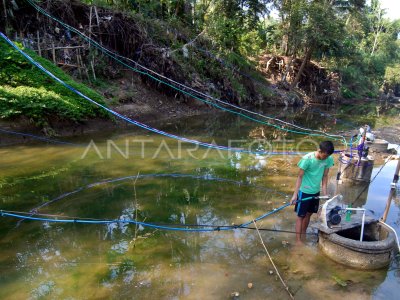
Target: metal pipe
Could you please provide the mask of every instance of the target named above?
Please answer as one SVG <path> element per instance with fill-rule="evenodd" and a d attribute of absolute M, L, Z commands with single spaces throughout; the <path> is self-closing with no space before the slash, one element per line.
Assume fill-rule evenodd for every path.
<path fill-rule="evenodd" d="M 363 211 L 362 221 L 361 228 L 360 241 L 364 240 L 363 239 L 364 230 L 365 220 L 365 215 L 366 209 L 364 208 L 347 208 L 344 210 L 357 211 Z"/>
<path fill-rule="evenodd" d="M 362 243 L 364 231 L 365 215 L 365 210 L 363 211 L 362 224 L 361 229 L 360 240 Z"/>

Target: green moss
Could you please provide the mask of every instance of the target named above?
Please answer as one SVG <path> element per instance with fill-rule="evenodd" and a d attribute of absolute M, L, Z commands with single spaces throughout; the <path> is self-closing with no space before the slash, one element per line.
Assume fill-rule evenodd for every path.
<path fill-rule="evenodd" d="M 50 119 L 59 119 L 77 122 L 98 116 L 103 117 L 108 116 L 105 111 L 84 99 L 51 78 L 29 62 L 17 51 L 1 39 L 0 44 L 0 118 L 7 119 L 11 119 L 22 116 L 29 118 L 33 123 L 39 126 L 47 126 Z M 49 61 L 38 56 L 32 51 L 28 49 L 24 49 L 34 60 L 38 62 L 45 68 L 66 83 L 90 98 L 104 105 L 103 97 L 88 87 L 75 81 L 56 66 Z"/>

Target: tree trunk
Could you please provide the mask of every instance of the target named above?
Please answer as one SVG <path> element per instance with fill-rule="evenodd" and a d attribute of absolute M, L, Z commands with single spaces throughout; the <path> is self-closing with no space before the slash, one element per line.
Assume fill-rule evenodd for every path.
<path fill-rule="evenodd" d="M 290 55 L 289 54 L 289 50 L 288 43 L 289 43 L 288 41 L 289 39 L 287 34 L 283 35 L 281 42 L 281 52 L 285 53 L 286 56 Z"/>
<path fill-rule="evenodd" d="M 383 26 L 379 25 L 376 31 L 374 39 L 373 47 L 371 52 L 371 56 L 373 55 L 377 47 L 378 42 L 378 38 L 381 31 L 382 31 Z"/>
<path fill-rule="evenodd" d="M 373 46 L 371 53 L 371 57 L 373 55 L 376 49 L 378 42 L 378 38 L 380 33 L 383 29 L 382 12 L 383 11 L 379 11 L 378 14 L 377 19 L 378 17 L 378 25 L 376 30 L 377 31 L 373 33 L 375 34 Z"/>
<path fill-rule="evenodd" d="M 286 83 L 287 79 L 286 79 L 291 69 L 294 58 L 295 58 L 294 55 L 292 56 L 291 57 L 289 61 L 287 65 L 286 63 L 285 70 L 285 72 L 281 80 L 281 82 Z"/>
<path fill-rule="evenodd" d="M 290 90 L 292 90 L 296 85 L 300 79 L 301 76 L 304 69 L 311 57 L 312 52 L 313 50 L 311 46 L 308 50 L 307 50 L 302 63 L 298 72 L 293 82 L 291 83 Z"/>

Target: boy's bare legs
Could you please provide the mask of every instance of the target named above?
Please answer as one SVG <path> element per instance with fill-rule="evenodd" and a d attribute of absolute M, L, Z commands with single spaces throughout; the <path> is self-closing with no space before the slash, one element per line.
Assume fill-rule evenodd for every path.
<path fill-rule="evenodd" d="M 303 219 L 302 228 L 301 226 L 302 231 L 301 234 L 305 236 L 302 237 L 305 238 L 306 231 L 308 227 L 312 213 L 308 212 L 307 212 L 305 217 Z"/>
<path fill-rule="evenodd" d="M 307 212 L 306 216 L 304 217 L 297 217 L 296 224 L 295 229 L 296 227 L 296 240 L 297 244 L 301 245 L 305 239 L 306 233 L 306 231 L 308 227 L 312 213 Z"/>
<path fill-rule="evenodd" d="M 299 245 L 303 244 L 302 239 L 302 230 L 303 224 L 305 217 L 300 217 L 298 216 L 297 218 L 295 227 L 296 231 L 296 244 Z"/>

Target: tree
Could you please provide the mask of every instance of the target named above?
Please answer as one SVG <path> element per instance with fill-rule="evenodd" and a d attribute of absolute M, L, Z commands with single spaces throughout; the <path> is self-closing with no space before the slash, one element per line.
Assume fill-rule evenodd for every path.
<path fill-rule="evenodd" d="M 341 33 L 341 29 L 344 25 L 338 17 L 331 1 L 324 0 L 320 1 L 314 1 L 307 3 L 305 3 L 303 7 L 305 15 L 298 31 L 300 35 L 296 42 L 296 46 L 300 46 L 303 50 L 304 56 L 301 66 L 295 78 L 291 84 L 291 89 L 295 87 L 305 67 L 311 58 L 313 53 L 317 48 L 319 52 L 331 52 L 338 48 L 338 40 L 340 40 Z M 294 53 L 298 52 L 294 49 Z"/>

